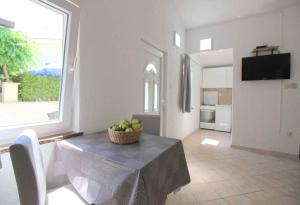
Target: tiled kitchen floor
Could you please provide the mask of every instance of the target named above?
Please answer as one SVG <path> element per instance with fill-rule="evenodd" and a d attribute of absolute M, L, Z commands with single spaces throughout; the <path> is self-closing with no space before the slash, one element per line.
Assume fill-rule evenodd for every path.
<path fill-rule="evenodd" d="M 191 178 L 191 183 L 183 188 L 176 194 L 170 194 L 165 205 L 184 205 L 188 204 L 203 205 L 300 205 L 300 161 L 281 158 L 230 148 L 231 134 L 204 130 L 200 130 L 183 141 L 187 160 Z"/>

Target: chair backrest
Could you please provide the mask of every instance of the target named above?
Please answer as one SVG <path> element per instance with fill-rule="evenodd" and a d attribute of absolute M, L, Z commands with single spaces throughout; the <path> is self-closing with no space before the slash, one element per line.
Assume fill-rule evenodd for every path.
<path fill-rule="evenodd" d="M 141 114 L 134 114 L 132 117 L 132 119 L 136 119 L 142 121 L 143 131 L 144 132 L 149 134 L 158 135 L 159 137 L 160 133 L 160 117 L 159 115 Z"/>
<path fill-rule="evenodd" d="M 18 189 L 20 201 L 20 205 L 45 205 L 46 197 L 46 179 L 40 147 L 37 136 L 33 130 L 26 130 L 20 135 L 10 147 L 10 154 L 14 171 Z"/>

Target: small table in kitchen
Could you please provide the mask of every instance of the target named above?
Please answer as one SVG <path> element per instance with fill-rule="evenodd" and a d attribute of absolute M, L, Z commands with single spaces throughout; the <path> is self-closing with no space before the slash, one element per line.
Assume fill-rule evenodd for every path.
<path fill-rule="evenodd" d="M 86 135 L 57 142 L 55 154 L 52 167 L 48 170 L 53 173 L 49 175 L 53 177 L 60 175 L 65 175 L 69 180 L 78 192 L 89 204 L 104 205 L 110 204 L 117 205 L 163 205 L 168 194 L 190 182 L 190 178 L 184 153 L 183 146 L 180 140 L 162 137 L 146 134 L 142 134 L 138 143 L 127 145 L 119 145 L 111 143 L 109 139 L 108 134 L 106 132 Z"/>

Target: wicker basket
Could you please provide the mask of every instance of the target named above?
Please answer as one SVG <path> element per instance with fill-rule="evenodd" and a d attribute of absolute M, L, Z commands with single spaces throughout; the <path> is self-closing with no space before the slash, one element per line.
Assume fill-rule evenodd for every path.
<path fill-rule="evenodd" d="M 142 131 L 142 128 L 141 128 L 138 130 L 131 132 L 124 132 L 114 131 L 110 128 L 109 127 L 108 131 L 111 142 L 118 144 L 129 144 L 136 143 L 138 141 Z"/>

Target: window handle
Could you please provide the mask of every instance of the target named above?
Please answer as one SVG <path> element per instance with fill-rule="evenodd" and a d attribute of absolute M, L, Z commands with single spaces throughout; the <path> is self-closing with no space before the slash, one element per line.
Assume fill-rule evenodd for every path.
<path fill-rule="evenodd" d="M 78 59 L 76 55 L 75 57 L 72 65 L 70 65 L 69 70 L 71 72 L 75 72 L 75 71 L 77 67 L 77 63 Z"/>

